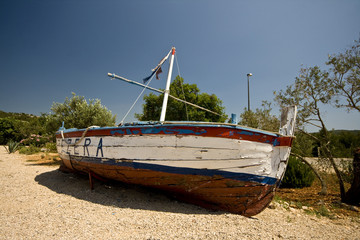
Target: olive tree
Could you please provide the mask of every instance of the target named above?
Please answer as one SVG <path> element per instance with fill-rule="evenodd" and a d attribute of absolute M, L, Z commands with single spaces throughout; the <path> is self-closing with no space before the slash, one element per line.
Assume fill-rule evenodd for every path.
<path fill-rule="evenodd" d="M 336 95 L 335 103 L 336 107 L 343 107 L 349 110 L 354 110 L 360 112 L 360 39 L 354 42 L 356 43 L 352 47 L 348 49 L 343 53 L 334 54 L 329 56 L 329 60 L 326 64 L 330 66 L 329 75 L 329 82 L 333 87 L 335 91 Z"/>
<path fill-rule="evenodd" d="M 356 111 L 360 113 L 360 38 L 355 41 L 354 45 L 349 48 L 343 53 L 341 53 L 330 55 L 327 64 L 330 68 L 328 82 L 335 88 L 335 106 L 341 108 L 345 108 L 349 111 Z M 354 152 L 353 169 L 353 176 L 354 176 L 352 184 L 349 190 L 342 196 L 342 200 L 347 203 L 354 204 L 360 204 L 360 148 Z"/>
<path fill-rule="evenodd" d="M 53 103 L 51 110 L 54 113 L 49 116 L 48 123 L 50 125 L 59 127 L 63 121 L 66 128 L 85 128 L 93 125 L 102 126 L 114 126 L 116 119 L 116 115 L 113 115 L 106 107 L 102 105 L 100 99 L 90 99 L 89 102 L 82 96 L 78 96 L 73 92 L 71 98 L 66 97 L 64 103 Z"/>
<path fill-rule="evenodd" d="M 340 172 L 337 166 L 336 166 L 331 148 L 330 134 L 326 127 L 321 108 L 326 104 L 329 104 L 335 92 L 333 86 L 329 83 L 328 72 L 320 70 L 318 66 L 305 68 L 300 69 L 300 75 L 295 78 L 294 84 L 287 86 L 286 90 L 281 90 L 277 93 L 275 92 L 275 98 L 281 106 L 294 105 L 298 105 L 297 129 L 304 134 L 318 143 L 321 150 L 321 157 L 328 160 L 333 167 L 339 180 L 340 191 L 343 199 L 345 192 L 344 183 Z M 312 134 L 310 134 L 305 130 L 308 125 L 317 127 L 321 130 L 321 134 L 317 137 Z M 326 194 L 327 189 L 325 181 L 321 177 L 314 168 L 312 168 L 322 184 L 322 189 L 321 194 Z M 308 165 L 311 166 L 300 152 L 295 155 Z"/>
<path fill-rule="evenodd" d="M 256 128 L 264 130 L 276 132 L 279 130 L 280 124 L 279 118 L 274 115 L 270 114 L 272 110 L 271 103 L 267 101 L 263 101 L 262 103 L 262 107 L 260 108 L 256 108 L 255 112 L 244 109 L 244 112 L 240 114 L 240 120 L 239 124 L 242 125 L 254 128 Z"/>
<path fill-rule="evenodd" d="M 224 122 L 227 118 L 224 112 L 225 108 L 222 105 L 222 101 L 214 94 L 200 93 L 200 91 L 196 84 L 186 84 L 181 77 L 177 76 L 170 86 L 170 94 L 175 97 L 197 105 L 217 113 L 217 114 L 201 110 L 195 107 L 179 101 L 170 97 L 167 105 L 166 120 L 172 121 L 183 120 L 194 121 L 217 122 Z M 143 113 L 139 114 L 134 114 L 136 118 L 143 121 L 158 120 L 160 116 L 163 99 L 164 94 L 156 95 L 152 93 L 144 96 Z"/>

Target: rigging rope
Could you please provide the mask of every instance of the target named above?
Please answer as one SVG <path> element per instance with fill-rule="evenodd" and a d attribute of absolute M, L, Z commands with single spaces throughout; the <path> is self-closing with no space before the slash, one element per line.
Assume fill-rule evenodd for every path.
<path fill-rule="evenodd" d="M 182 78 L 181 75 L 178 62 L 177 58 L 177 54 L 175 54 L 175 58 L 178 71 L 179 77 Z M 188 104 L 184 103 L 185 105 L 185 109 L 186 113 L 187 121 L 189 121 L 189 118 L 187 109 L 187 105 Z M 183 86 L 182 82 L 180 82 L 183 95 L 185 101 L 186 101 L 185 92 L 184 94 Z"/>
<path fill-rule="evenodd" d="M 210 110 L 197 105 L 186 101 L 178 98 L 169 94 L 169 98 L 170 97 L 181 102 L 188 104 L 192 106 L 200 109 L 211 113 L 216 115 L 226 117 L 225 115 L 222 115 L 213 111 Z"/>
<path fill-rule="evenodd" d="M 88 132 L 89 129 L 95 128 L 99 128 L 99 126 L 90 126 L 86 128 L 81 137 L 79 140 L 72 144 L 67 142 L 68 141 L 64 141 L 70 146 L 75 146 L 79 144 L 85 137 L 87 132 Z M 60 132 L 63 140 L 64 138 L 65 140 L 64 136 L 64 130 L 61 130 Z"/>
<path fill-rule="evenodd" d="M 165 93 L 165 91 L 153 88 L 137 82 L 133 81 L 117 75 L 116 74 L 108 73 L 109 74 L 107 75 L 113 79 L 118 79 L 129 83 L 143 87 L 160 93 Z M 218 113 L 212 111 L 197 105 L 186 101 L 178 98 L 169 94 L 168 96 L 174 99 L 184 103 L 188 104 L 192 106 L 203 110 L 214 114 L 219 116 L 226 117 L 226 115 L 222 115 Z"/>
<path fill-rule="evenodd" d="M 146 85 L 138 96 L 133 104 L 123 118 L 120 123 L 119 126 L 122 125 L 125 119 L 136 104 L 139 99 L 146 89 L 152 80 L 155 75 L 153 75 L 148 81 Z"/>

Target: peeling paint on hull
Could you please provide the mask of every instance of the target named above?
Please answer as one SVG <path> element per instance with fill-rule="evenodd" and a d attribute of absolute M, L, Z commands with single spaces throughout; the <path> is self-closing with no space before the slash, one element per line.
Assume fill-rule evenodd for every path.
<path fill-rule="evenodd" d="M 57 148 L 65 166 L 76 171 L 87 173 L 91 172 L 102 177 L 132 184 L 137 184 L 167 191 L 177 198 L 206 208 L 225 211 L 250 216 L 257 214 L 267 207 L 272 199 L 275 190 L 284 173 L 289 155 L 292 138 L 254 130 L 245 129 L 238 126 L 211 126 L 204 124 L 170 124 L 168 125 L 149 125 L 94 129 L 87 132 L 85 138 L 81 139 L 84 130 L 69 130 L 63 132 L 64 139 L 61 134 L 57 133 Z"/>
<path fill-rule="evenodd" d="M 99 176 L 114 180 L 132 184 L 136 184 L 159 189 L 169 192 L 175 197 L 180 200 L 200 206 L 209 209 L 226 211 L 247 216 L 252 216 L 262 211 L 272 200 L 276 184 L 269 185 L 255 182 L 235 180 L 223 177 L 219 175 L 209 176 L 184 174 L 166 173 L 157 171 L 118 166 L 75 160 L 64 160 L 65 164 L 74 170 L 87 173 L 90 171 Z"/>

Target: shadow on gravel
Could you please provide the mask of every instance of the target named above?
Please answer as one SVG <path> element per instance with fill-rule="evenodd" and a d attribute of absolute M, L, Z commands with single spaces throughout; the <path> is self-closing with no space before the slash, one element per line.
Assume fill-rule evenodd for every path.
<path fill-rule="evenodd" d="M 105 183 L 93 178 L 94 184 L 94 190 L 90 189 L 89 179 L 87 175 L 83 175 L 70 173 L 65 173 L 58 170 L 54 170 L 49 172 L 43 173 L 35 177 L 35 181 L 55 192 L 72 196 L 76 198 L 98 204 L 117 207 L 144 210 L 149 210 L 163 212 L 167 212 L 189 214 L 221 214 L 225 212 L 212 211 L 193 205 L 180 202 L 161 191 L 154 189 L 147 188 L 135 185 L 131 185 L 114 181 L 110 181 Z"/>

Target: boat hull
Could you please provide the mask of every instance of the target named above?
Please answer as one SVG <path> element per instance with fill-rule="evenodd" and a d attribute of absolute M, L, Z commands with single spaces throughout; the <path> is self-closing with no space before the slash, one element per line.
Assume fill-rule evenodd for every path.
<path fill-rule="evenodd" d="M 140 126 L 123 126 L 115 128 L 100 128 L 88 130 L 69 130 L 57 133 L 57 147 L 60 155 L 66 167 L 75 171 L 90 173 L 109 179 L 165 190 L 181 200 L 207 208 L 251 216 L 261 212 L 271 201 L 275 191 L 284 173 L 290 152 L 292 137 L 286 137 L 271 133 L 227 125 L 185 124 L 149 124 Z"/>

